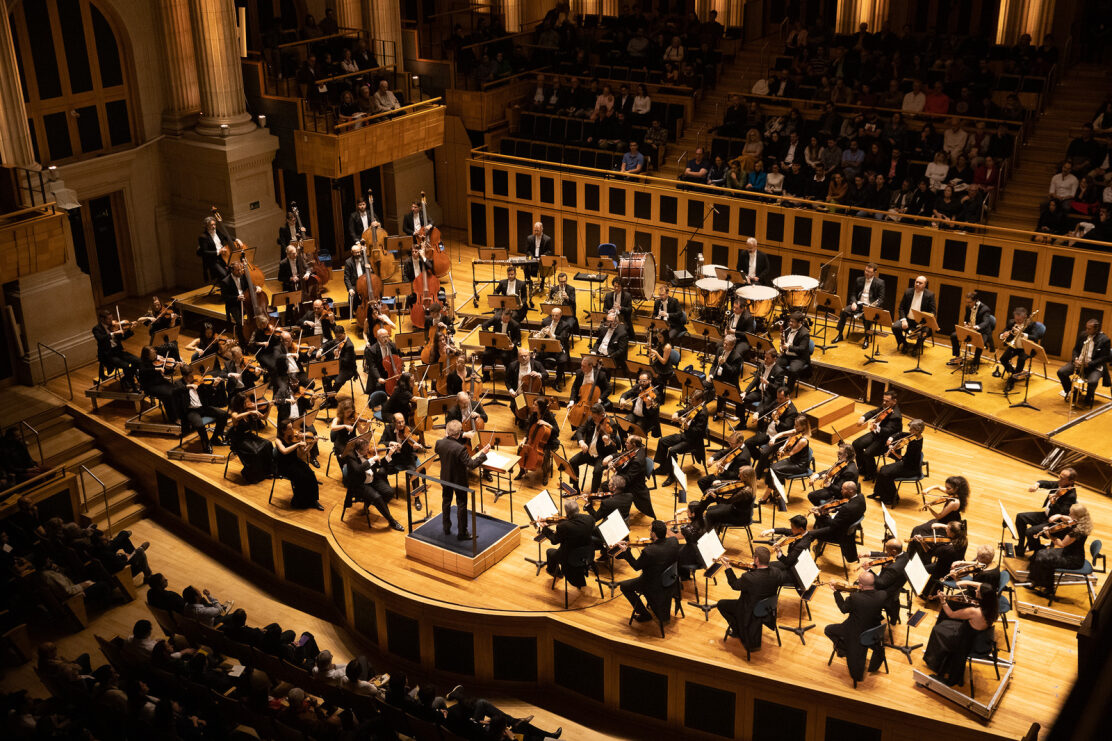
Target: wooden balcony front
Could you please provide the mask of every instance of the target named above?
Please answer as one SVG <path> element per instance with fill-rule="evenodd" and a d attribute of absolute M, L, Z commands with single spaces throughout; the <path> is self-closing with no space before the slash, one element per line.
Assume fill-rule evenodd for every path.
<path fill-rule="evenodd" d="M 0 215 L 0 283 L 5 283 L 64 264 L 66 257 L 66 238 L 63 223 L 67 215 L 53 203 L 49 203 Z"/>

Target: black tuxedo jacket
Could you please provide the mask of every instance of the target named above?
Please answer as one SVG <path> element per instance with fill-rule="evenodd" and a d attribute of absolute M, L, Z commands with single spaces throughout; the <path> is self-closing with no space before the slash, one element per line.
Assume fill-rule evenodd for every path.
<path fill-rule="evenodd" d="M 896 320 L 907 318 L 914 295 L 914 288 L 909 288 L 905 292 L 901 300 L 899 308 L 899 316 Z M 922 312 L 934 314 L 936 310 L 935 295 L 928 289 L 924 289 L 920 309 Z"/>
<path fill-rule="evenodd" d="M 628 352 L 629 336 L 628 331 L 625 325 L 619 323 L 616 326 L 607 348 L 607 356 L 621 362 L 625 361 Z M 607 330 L 606 328 L 600 326 L 595 340 L 592 346 L 594 352 L 598 353 Z"/>
<path fill-rule="evenodd" d="M 563 521 L 558 523 L 554 529 L 550 526 L 546 526 L 543 530 L 544 535 L 554 544 L 561 546 L 561 553 L 569 553 L 579 548 L 591 545 L 595 526 L 594 520 L 589 513 L 581 512 Z"/>
<path fill-rule="evenodd" d="M 512 319 L 507 323 L 506 332 L 514 346 L 520 346 L 521 342 L 521 335 L 520 324 L 515 320 Z M 484 331 L 499 333 L 503 332 L 501 319 L 497 317 L 488 318 L 480 327 Z"/>
<path fill-rule="evenodd" d="M 601 433 L 596 446 L 599 459 L 605 458 L 608 455 L 617 453 L 621 448 L 621 429 L 614 424 L 610 444 L 603 444 Z M 575 430 L 574 439 L 578 442 L 586 443 L 589 445 L 594 437 L 596 425 L 593 418 L 589 417 Z"/>
<path fill-rule="evenodd" d="M 365 229 L 358 209 L 350 214 L 348 220 L 348 228 L 349 244 L 355 244 L 360 240 Z M 375 220 L 369 209 L 365 212 L 368 217 L 367 228 L 369 228 L 371 222 Z"/>
<path fill-rule="evenodd" d="M 468 478 L 470 470 L 479 466 L 487 458 L 485 453 L 472 457 L 468 455 L 466 446 L 457 439 L 449 437 L 445 437 L 435 443 L 435 451 L 440 460 L 440 479 L 464 487 L 468 487 Z M 449 492 L 447 486 L 444 493 L 453 493 L 458 490 L 453 489 Z"/>
<path fill-rule="evenodd" d="M 738 578 L 732 569 L 727 569 L 726 576 L 730 587 L 739 591 L 739 596 L 734 605 L 735 609 L 734 619 L 739 631 L 739 638 L 747 647 L 754 648 L 760 646 L 761 640 L 762 622 L 754 617 L 753 612 L 754 608 L 761 600 L 776 595 L 781 583 L 781 575 L 768 567 L 745 572 Z"/>
<path fill-rule="evenodd" d="M 519 380 L 520 362 L 516 359 L 506 365 L 505 378 L 506 388 L 512 391 L 516 391 L 519 385 Z M 539 362 L 534 359 L 530 366 L 531 370 L 540 374 L 542 382 L 542 385 L 547 382 L 548 372 L 546 368 Z"/>
<path fill-rule="evenodd" d="M 669 296 L 664 302 L 664 310 L 666 314 L 666 319 L 671 328 L 681 329 L 684 327 L 684 314 L 677 299 Z M 661 299 L 655 299 L 653 304 L 652 315 L 653 318 L 659 318 L 661 310 Z"/>
<path fill-rule="evenodd" d="M 403 217 L 402 226 L 402 232 L 406 235 L 413 236 L 415 232 L 414 218 L 412 212 L 410 212 Z M 427 223 L 422 221 L 422 226 L 431 226 L 431 221 Z"/>
<path fill-rule="evenodd" d="M 610 391 L 609 377 L 607 371 L 601 368 L 594 368 L 595 383 L 601 391 L 600 396 L 600 400 L 604 400 L 608 398 Z M 579 390 L 583 382 L 583 373 L 581 369 L 576 373 L 571 386 L 569 399 L 574 401 L 578 399 Z"/>
<path fill-rule="evenodd" d="M 462 422 L 462 411 L 458 404 L 446 410 L 445 417 L 446 421 L 450 421 L 454 420 Z M 472 400 L 471 404 L 473 412 L 485 422 L 488 420 L 488 415 L 485 409 L 476 400 Z"/>
<path fill-rule="evenodd" d="M 809 361 L 811 355 L 809 330 L 804 326 L 801 325 L 794 336 L 792 344 L 784 349 L 784 352 L 781 357 L 788 360 L 795 359 L 800 359 L 806 362 Z"/>
<path fill-rule="evenodd" d="M 536 257 L 536 244 L 534 234 L 531 232 L 523 237 L 519 245 L 519 253 L 525 255 L 532 257 Z M 547 234 L 542 234 L 540 256 L 555 255 L 552 237 Z"/>
<path fill-rule="evenodd" d="M 743 359 L 741 354 L 736 345 L 734 349 L 728 357 L 716 368 L 712 367 L 709 379 L 713 381 L 719 381 L 736 386 L 738 385 L 743 365 Z M 720 344 L 716 352 L 716 362 L 723 352 L 723 348 Z"/>
<path fill-rule="evenodd" d="M 769 273 L 770 269 L 768 257 L 763 251 L 756 250 L 756 281 L 763 285 L 769 285 Z M 739 257 L 737 268 L 743 275 L 748 276 L 750 271 L 750 252 L 747 250 L 742 250 Z"/>
<path fill-rule="evenodd" d="M 284 291 L 291 291 L 296 289 L 293 280 L 294 277 L 301 278 L 306 273 L 306 266 L 303 257 L 299 254 L 296 259 L 297 274 L 294 276 L 289 261 L 285 256 L 279 264 L 278 276 L 278 280 L 282 283 Z"/>
<path fill-rule="evenodd" d="M 364 351 L 364 370 L 368 375 L 368 391 L 377 390 L 377 381 L 381 378 L 386 378 L 387 374 L 382 365 L 383 357 L 381 347 L 377 340 L 373 340 L 366 345 Z M 389 354 L 400 355 L 397 347 L 392 341 L 388 343 Z"/>
<path fill-rule="evenodd" d="M 411 283 L 417 278 L 417 273 L 411 256 L 408 256 L 401 260 L 403 269 L 403 281 Z M 431 275 L 435 275 L 435 270 L 431 260 L 425 259 L 421 261 L 422 271 L 427 272 Z"/>
<path fill-rule="evenodd" d="M 1108 362 L 1112 357 L 1112 342 L 1107 335 L 1099 331 L 1094 337 L 1092 354 L 1089 362 L 1083 370 L 1087 374 L 1097 370 L 1102 371 L 1106 384 L 1109 384 L 1109 371 L 1107 367 Z M 1079 336 L 1073 349 L 1072 357 L 1075 361 L 1080 357 L 1087 335 L 1083 331 Z"/>
<path fill-rule="evenodd" d="M 652 543 L 642 549 L 640 556 L 634 556 L 632 550 L 625 550 L 621 555 L 633 568 L 642 571 L 638 589 L 654 606 L 669 595 L 668 589 L 662 585 L 662 574 L 679 559 L 680 544 L 676 537 L 668 537 L 663 540 Z"/>
<path fill-rule="evenodd" d="M 632 324 L 632 294 L 628 291 L 622 289 L 619 311 L 619 315 L 622 322 L 628 326 Z M 612 290 L 605 293 L 603 300 L 603 311 L 608 313 L 614 305 L 614 293 Z"/>
<path fill-rule="evenodd" d="M 884 280 L 879 276 L 874 276 L 870 289 L 870 293 L 868 305 L 876 307 L 883 306 L 886 293 L 886 288 Z M 856 279 L 854 288 L 848 297 L 847 304 L 852 303 L 859 303 L 858 310 L 861 310 L 860 303 L 866 280 L 864 276 L 861 276 Z"/>
<path fill-rule="evenodd" d="M 902 414 L 897 403 L 881 423 L 878 438 L 885 440 L 898 434 L 902 431 Z M 882 407 L 868 412 L 863 415 L 867 423 L 882 411 Z"/>
<path fill-rule="evenodd" d="M 357 262 L 354 256 L 346 259 L 343 266 L 344 282 L 348 291 L 355 291 L 358 278 Z M 368 261 L 364 269 L 364 273 L 372 272 L 373 269 Z"/>

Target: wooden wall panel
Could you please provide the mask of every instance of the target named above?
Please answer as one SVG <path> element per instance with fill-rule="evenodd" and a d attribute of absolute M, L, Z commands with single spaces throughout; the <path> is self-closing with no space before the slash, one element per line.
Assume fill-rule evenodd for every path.
<path fill-rule="evenodd" d="M 445 107 L 435 106 L 339 134 L 322 134 L 306 131 L 295 131 L 295 149 L 298 172 L 336 179 L 395 161 L 404 157 L 441 146 L 444 142 Z"/>
<path fill-rule="evenodd" d="M 24 217 L 17 220 L 10 213 L 0 223 L 0 283 L 5 283 L 64 264 L 66 259 L 66 235 L 63 224 L 65 212 L 59 210 L 55 213 L 52 206 L 20 212 Z"/>

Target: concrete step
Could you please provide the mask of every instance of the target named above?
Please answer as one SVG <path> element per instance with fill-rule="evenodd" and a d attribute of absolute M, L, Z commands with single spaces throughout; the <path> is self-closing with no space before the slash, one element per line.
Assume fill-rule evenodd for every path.
<path fill-rule="evenodd" d="M 47 437 L 42 440 L 44 463 L 47 467 L 57 466 L 81 453 L 92 449 L 95 438 L 73 427 L 62 430 L 59 434 Z"/>

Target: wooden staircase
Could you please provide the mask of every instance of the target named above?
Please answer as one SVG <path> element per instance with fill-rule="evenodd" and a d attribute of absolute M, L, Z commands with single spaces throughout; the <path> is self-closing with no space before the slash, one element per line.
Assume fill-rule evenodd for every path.
<path fill-rule="evenodd" d="M 1108 89 L 1110 78 L 1105 66 L 1094 64 L 1078 64 L 1070 69 L 1054 92 L 1052 101 L 1038 120 L 1034 131 L 1022 149 L 1020 166 L 1013 173 L 995 208 L 989 215 L 988 225 L 1031 230 L 1036 226 L 1042 207 L 1046 201 L 1050 179 L 1058 170 L 1070 141 L 1069 131 L 1092 119 L 1098 104 Z"/>
<path fill-rule="evenodd" d="M 63 401 L 41 387 L 14 386 L 0 391 L 0 426 L 6 428 L 21 422 L 27 446 L 32 456 L 46 468 L 62 467 L 80 474 L 84 499 L 84 516 L 104 530 L 115 532 L 144 517 L 145 509 L 139 492 L 131 486 L 130 478 L 111 465 L 98 448 L 93 437 L 77 428 Z M 38 435 L 37 443 L 31 429 Z"/>

